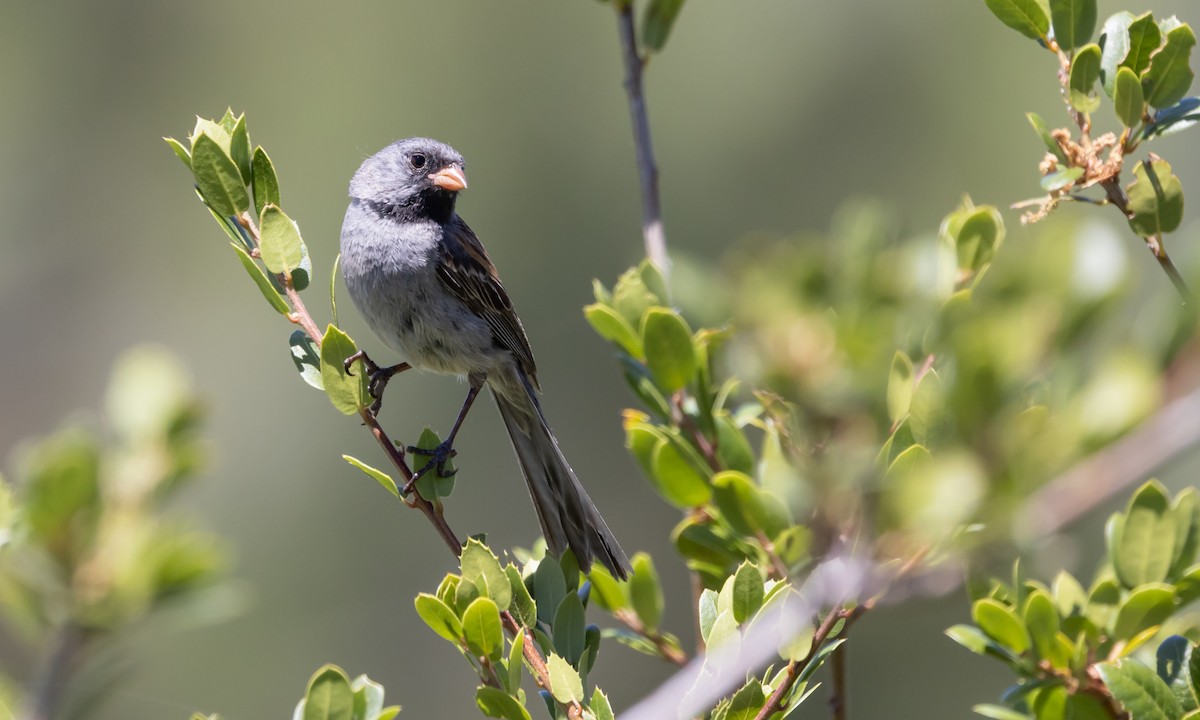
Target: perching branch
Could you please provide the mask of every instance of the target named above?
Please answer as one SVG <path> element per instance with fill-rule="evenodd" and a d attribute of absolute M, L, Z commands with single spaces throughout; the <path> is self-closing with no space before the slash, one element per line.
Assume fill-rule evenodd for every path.
<path fill-rule="evenodd" d="M 85 640 L 85 631 L 71 620 L 57 631 L 53 650 L 37 680 L 31 705 L 24 720 L 52 720 L 56 715 L 60 701 L 65 697 L 65 690 L 68 680 L 75 668 Z"/>
<path fill-rule="evenodd" d="M 625 70 L 625 87 L 628 97 L 640 178 L 643 212 L 643 232 L 646 255 L 659 269 L 668 281 L 670 268 L 661 213 L 657 166 L 655 161 L 642 82 L 645 61 L 637 47 L 635 20 L 631 2 L 614 2 L 618 20 L 618 28 L 622 46 L 622 53 Z"/>

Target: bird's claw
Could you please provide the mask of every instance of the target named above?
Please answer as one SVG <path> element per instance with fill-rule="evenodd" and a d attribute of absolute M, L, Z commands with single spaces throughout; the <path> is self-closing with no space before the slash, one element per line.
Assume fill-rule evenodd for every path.
<path fill-rule="evenodd" d="M 432 469 L 436 470 L 437 477 L 442 478 L 452 477 L 457 473 L 457 469 L 447 472 L 445 467 L 446 463 L 457 455 L 457 450 L 452 447 L 446 441 L 431 449 L 425 449 L 412 446 L 406 448 L 407 452 L 428 457 L 428 461 L 418 470 L 413 475 L 413 483 Z"/>

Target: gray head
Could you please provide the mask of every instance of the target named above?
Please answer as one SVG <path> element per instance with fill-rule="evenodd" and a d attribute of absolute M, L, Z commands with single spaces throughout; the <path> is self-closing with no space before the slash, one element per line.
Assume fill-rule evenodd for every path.
<path fill-rule="evenodd" d="M 450 146 L 429 138 L 409 138 L 395 142 L 364 161 L 352 179 L 349 188 L 350 197 L 366 204 L 382 214 L 407 220 L 428 218 L 444 223 L 453 213 L 457 192 L 467 187 L 462 156 Z"/>

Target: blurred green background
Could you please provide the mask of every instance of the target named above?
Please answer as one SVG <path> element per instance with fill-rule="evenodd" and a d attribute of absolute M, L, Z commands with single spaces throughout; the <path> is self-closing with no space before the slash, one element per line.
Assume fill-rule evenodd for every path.
<path fill-rule="evenodd" d="M 419 514 L 402 511 L 339 457 L 344 451 L 372 462 L 378 455 L 369 435 L 294 377 L 283 326 L 243 276 L 160 135 L 186 136 L 196 114 L 218 118 L 227 105 L 247 114 L 252 139 L 266 147 L 280 174 L 284 207 L 301 225 L 323 287 L 336 249 L 349 178 L 362 159 L 398 137 L 421 134 L 448 141 L 467 157 L 470 186 L 458 206 L 488 247 L 523 318 L 539 362 L 546 408 L 564 449 L 627 551 L 649 550 L 668 586 L 667 616 L 686 624 L 691 594 L 666 536 L 678 515 L 651 491 L 624 450 L 619 415 L 628 395 L 606 346 L 582 321 L 593 277 L 610 281 L 641 257 L 637 180 L 613 12 L 596 2 L 349 2 L 340 4 L 241 2 L 30 3 L 11 0 L 0 5 L 0 338 L 1 453 L 7 458 L 25 437 L 48 432 L 74 410 L 98 406 L 113 359 L 134 342 L 158 342 L 184 357 L 208 403 L 213 461 L 209 475 L 186 495 L 183 511 L 225 536 L 253 593 L 247 613 L 210 630 L 144 639 L 133 672 L 95 718 L 182 718 L 197 709 L 235 719 L 286 717 L 315 667 L 329 661 L 381 681 L 410 718 L 473 718 L 472 675 L 418 619 L 411 600 L 453 568 L 450 558 L 424 551 L 436 538 Z M 879 197 L 898 207 L 905 235 L 930 235 L 963 194 L 1001 206 L 1038 194 L 1035 166 L 1043 151 L 1022 115 L 1029 110 L 1062 124 L 1051 58 L 995 21 L 981 0 L 851 3 L 763 0 L 753 3 L 690 3 L 664 52 L 647 67 L 647 93 L 661 173 L 668 240 L 673 251 L 715 261 L 746 234 L 824 230 L 842 200 L 862 196 Z M 966 717 L 972 703 L 995 700 L 1007 675 L 947 641 L 940 630 L 967 617 L 968 605 L 960 592 L 870 613 L 856 629 L 851 647 L 850 704 L 855 717 L 927 717 L 932 694 L 942 717 Z M 494 547 L 530 544 L 537 526 L 500 424 L 491 408 L 480 408 L 460 435 L 459 484 L 448 513 L 459 533 L 487 532 Z M 426 423 L 445 431 L 465 391 L 454 379 L 407 374 L 392 385 L 383 419 L 394 434 L 412 439 Z M 593 675 L 621 710 L 667 677 L 667 666 L 612 645 Z M 1200 147 L 1190 133 L 1157 142 L 1187 189 L 1200 188 Z M 1195 3 L 1161 0 L 1150 7 L 1101 2 L 1101 17 L 1124 8 L 1200 22 Z M 1121 232 L 1132 265 L 1159 272 L 1113 212 L 1092 212 Z M 387 355 L 346 301 L 342 323 L 378 357 Z M 1195 224 L 1184 224 L 1172 249 L 1181 265 L 1194 263 Z M 1072 569 L 1090 565 L 1088 549 L 1055 557 Z M 307 300 L 320 321 L 328 317 L 319 289 Z M 1005 212 L 1011 233 L 1022 233 L 1015 212 Z M 1095 520 L 1080 528 L 1097 547 Z M 667 625 L 689 645 L 690 627 Z M 817 702 L 803 716 L 825 716 Z"/>

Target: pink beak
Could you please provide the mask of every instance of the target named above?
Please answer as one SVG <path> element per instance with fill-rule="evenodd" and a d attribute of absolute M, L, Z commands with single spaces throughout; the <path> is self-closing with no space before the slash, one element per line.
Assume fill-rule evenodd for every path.
<path fill-rule="evenodd" d="M 432 181 L 435 186 L 450 192 L 456 192 L 461 190 L 467 188 L 467 182 L 462 169 L 459 165 L 455 164 L 427 176 Z"/>

